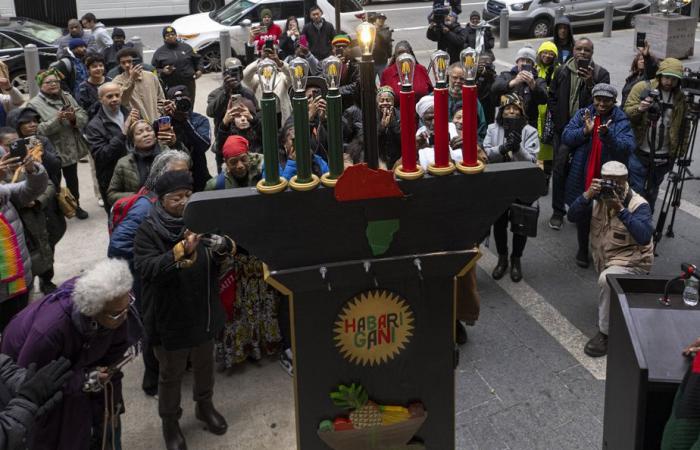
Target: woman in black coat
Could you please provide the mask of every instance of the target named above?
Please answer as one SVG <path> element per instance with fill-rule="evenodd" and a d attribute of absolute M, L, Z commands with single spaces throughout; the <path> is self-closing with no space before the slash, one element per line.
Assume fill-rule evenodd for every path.
<path fill-rule="evenodd" d="M 227 423 L 214 407 L 212 402 L 214 382 L 214 338 L 224 326 L 224 314 L 219 297 L 218 273 L 220 260 L 235 253 L 236 245 L 230 238 L 214 235 L 196 235 L 185 228 L 183 216 L 184 209 L 192 194 L 193 180 L 188 171 L 170 171 L 161 176 L 154 187 L 158 200 L 137 231 L 134 242 L 134 263 L 141 280 L 142 292 L 143 322 L 160 367 L 158 392 L 159 412 L 162 422 L 164 439 L 168 449 L 185 449 L 186 445 L 178 421 L 182 413 L 180 406 L 181 384 L 189 360 L 192 364 L 194 379 L 195 414 L 211 433 L 221 435 L 227 431 Z"/>

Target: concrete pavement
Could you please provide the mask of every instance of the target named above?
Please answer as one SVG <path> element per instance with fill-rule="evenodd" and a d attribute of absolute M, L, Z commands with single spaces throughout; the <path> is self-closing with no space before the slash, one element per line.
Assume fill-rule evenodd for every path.
<path fill-rule="evenodd" d="M 575 228 L 568 223 L 560 233 L 545 226 L 550 213 L 549 196 L 540 200 L 541 211 L 538 237 L 529 241 L 523 257 L 524 281 L 516 285 L 507 280 L 493 281 L 489 276 L 495 258 L 488 248 L 479 264 L 478 280 L 482 298 L 482 317 L 470 331 L 470 342 L 463 347 L 457 373 L 457 449 L 600 449 L 602 433 L 604 382 L 599 367 L 575 354 L 567 342 L 573 332 L 583 339 L 595 333 L 597 296 L 596 275 L 592 270 L 578 269 L 573 260 L 576 245 Z M 191 396 L 191 377 L 185 378 L 182 426 L 191 449 L 237 449 L 254 450 L 295 448 L 292 380 L 273 359 L 256 364 L 246 364 L 232 375 L 218 374 L 214 400 L 230 423 L 226 436 L 218 437 L 203 431 L 194 418 Z M 107 238 L 106 216 L 93 197 L 88 164 L 80 164 L 81 204 L 92 216 L 86 221 L 70 220 L 67 234 L 57 247 L 56 282 L 60 282 L 91 266 L 106 255 Z M 124 420 L 123 441 L 125 450 L 150 450 L 163 448 L 156 401 L 145 396 L 140 389 L 142 362 L 136 361 L 125 368 L 124 394 L 127 410 Z M 697 232 L 700 216 L 700 183 L 688 182 L 684 199 L 688 201 L 678 214 L 675 239 L 663 239 L 653 273 L 676 273 L 680 261 L 697 261 L 700 237 Z M 604 39 L 598 34 L 590 34 L 596 45 L 594 59 L 609 70 L 614 84 L 621 87 L 632 57 L 633 30 L 614 30 L 612 38 Z M 433 43 L 425 40 L 423 31 L 402 31 L 398 37 L 410 39 L 424 65 Z M 207 93 L 220 84 L 219 74 L 208 74 L 199 81 L 196 111 L 204 112 Z M 508 50 L 494 49 L 498 61 L 510 62 L 522 42 L 513 42 Z M 697 68 L 700 60 L 697 56 L 687 63 Z M 698 174 L 700 162 L 690 167 Z M 531 39 L 534 48 L 540 42 Z M 213 157 L 209 167 L 214 172 Z"/>

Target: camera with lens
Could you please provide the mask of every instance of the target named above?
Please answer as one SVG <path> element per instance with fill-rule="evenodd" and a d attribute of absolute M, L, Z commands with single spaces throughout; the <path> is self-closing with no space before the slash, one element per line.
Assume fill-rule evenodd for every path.
<path fill-rule="evenodd" d="M 614 180 L 606 179 L 601 179 L 600 182 L 600 186 L 601 188 L 599 194 L 594 198 L 599 199 L 611 199 L 616 197 L 615 190 L 618 184 Z"/>
<path fill-rule="evenodd" d="M 658 120 L 662 113 L 661 97 L 659 89 L 650 89 L 643 91 L 640 97 L 641 99 L 651 98 L 651 105 L 647 111 L 649 119 L 651 122 Z"/>
<path fill-rule="evenodd" d="M 233 77 L 237 77 L 240 78 L 242 72 L 241 67 L 232 67 L 227 69 L 223 72 L 223 76 Z"/>
<path fill-rule="evenodd" d="M 693 71 L 688 68 L 685 68 L 681 80 L 681 88 L 684 90 L 691 90 L 700 91 L 700 71 Z"/>
<path fill-rule="evenodd" d="M 192 103 L 190 99 L 181 94 L 177 94 L 173 99 L 175 106 L 176 111 L 180 112 L 185 113 L 189 112 L 192 108 Z"/>
<path fill-rule="evenodd" d="M 443 27 L 445 23 L 445 19 L 450 13 L 451 9 L 447 6 L 435 6 L 432 11 L 432 20 L 439 28 Z"/>

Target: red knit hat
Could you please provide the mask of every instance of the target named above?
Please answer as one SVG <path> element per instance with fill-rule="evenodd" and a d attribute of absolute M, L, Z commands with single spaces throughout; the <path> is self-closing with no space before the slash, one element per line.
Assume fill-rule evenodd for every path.
<path fill-rule="evenodd" d="M 234 157 L 242 155 L 248 152 L 249 148 L 249 143 L 247 139 L 241 136 L 237 135 L 232 135 L 227 138 L 222 148 L 222 152 L 224 159 L 228 159 Z"/>

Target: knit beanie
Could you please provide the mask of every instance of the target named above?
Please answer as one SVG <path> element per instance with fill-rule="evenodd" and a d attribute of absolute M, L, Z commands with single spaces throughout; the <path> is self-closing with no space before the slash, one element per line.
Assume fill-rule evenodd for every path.
<path fill-rule="evenodd" d="M 272 13 L 270 9 L 268 8 L 266 8 L 261 10 L 259 17 L 262 19 L 267 16 L 268 16 L 272 17 Z"/>
<path fill-rule="evenodd" d="M 177 34 L 175 29 L 171 26 L 167 26 L 163 28 L 162 32 L 162 36 L 165 37 L 165 35 L 169 33 L 173 33 Z"/>
<path fill-rule="evenodd" d="M 247 153 L 249 149 L 249 143 L 247 139 L 239 135 L 230 135 L 226 140 L 222 148 L 222 154 L 225 160 L 242 155 Z"/>
<path fill-rule="evenodd" d="M 536 61 L 536 55 L 535 51 L 531 46 L 527 45 L 519 49 L 516 55 L 515 61 L 517 61 L 522 58 L 529 59 L 534 64 Z"/>
<path fill-rule="evenodd" d="M 558 56 L 558 50 L 556 46 L 553 42 L 549 41 L 546 41 L 542 43 L 538 49 L 537 53 L 538 55 L 544 51 L 549 51 L 553 53 L 554 53 L 555 57 Z"/>
<path fill-rule="evenodd" d="M 87 45 L 85 41 L 81 38 L 71 38 L 68 46 L 70 50 L 72 50 L 78 47 L 87 47 Z"/>
<path fill-rule="evenodd" d="M 505 109 L 506 106 L 511 105 L 517 106 L 523 116 L 525 115 L 524 107 L 523 106 L 523 102 L 519 95 L 514 93 L 510 93 L 505 95 L 501 96 L 501 110 Z"/>
<path fill-rule="evenodd" d="M 345 34 L 337 34 L 332 40 L 331 44 L 334 45 L 341 44 L 350 45 L 351 42 L 349 36 Z"/>
<path fill-rule="evenodd" d="M 155 191 L 159 198 L 160 198 L 169 193 L 182 189 L 186 189 L 193 190 L 193 179 L 191 174 L 187 171 L 167 171 L 157 181 L 155 185 Z"/>

